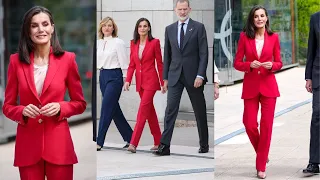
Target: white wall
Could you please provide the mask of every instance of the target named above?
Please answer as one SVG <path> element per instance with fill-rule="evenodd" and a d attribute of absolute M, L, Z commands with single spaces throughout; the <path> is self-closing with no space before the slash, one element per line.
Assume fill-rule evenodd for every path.
<path fill-rule="evenodd" d="M 126 42 L 128 56 L 129 54 L 129 42 L 133 37 L 133 33 L 136 21 L 141 17 L 145 17 L 150 21 L 152 29 L 152 33 L 154 37 L 160 39 L 161 46 L 163 55 L 164 39 L 164 32 L 167 25 L 171 24 L 177 20 L 176 16 L 173 10 L 175 6 L 175 0 L 97 0 L 97 25 L 99 24 L 100 20 L 107 16 L 111 16 L 115 21 L 118 26 L 118 36 Z M 208 111 L 213 109 L 213 91 L 212 78 L 213 68 L 212 59 L 214 22 L 213 19 L 214 0 L 190 0 L 190 6 L 192 10 L 190 17 L 195 20 L 204 23 L 207 33 L 209 49 L 209 61 L 207 71 L 208 81 L 209 81 L 205 87 L 205 94 Z M 126 118 L 129 120 L 135 120 L 140 100 L 137 92 L 135 92 L 135 82 L 134 79 L 129 92 L 123 92 L 120 99 L 120 105 Z M 166 94 L 164 95 L 159 92 L 157 92 L 154 99 L 154 104 L 158 115 L 159 121 L 163 121 L 166 104 Z M 180 105 L 180 111 L 192 111 L 192 107 L 188 96 L 184 90 Z M 101 105 L 101 93 L 99 87 L 99 82 L 97 92 L 98 116 L 99 117 Z"/>

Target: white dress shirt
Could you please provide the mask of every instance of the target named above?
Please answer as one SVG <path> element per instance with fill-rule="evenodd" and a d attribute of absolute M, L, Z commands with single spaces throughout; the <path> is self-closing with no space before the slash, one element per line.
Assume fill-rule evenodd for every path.
<path fill-rule="evenodd" d="M 181 30 L 182 22 L 180 21 L 178 21 L 178 32 L 177 36 L 178 42 L 179 48 L 180 46 L 180 38 Z M 185 36 L 186 34 L 186 32 L 189 21 L 190 18 L 189 18 L 183 23 L 185 23 L 183 27 L 184 33 Z"/>
<path fill-rule="evenodd" d="M 178 32 L 177 37 L 179 48 L 180 46 L 180 38 L 181 30 L 182 22 L 180 21 L 178 21 Z M 187 27 L 190 19 L 191 18 L 187 18 L 187 20 L 183 23 L 185 23 L 183 27 L 184 33 L 185 36 L 186 34 Z M 196 76 L 204 80 L 204 78 L 202 76 L 198 75 Z"/>
<path fill-rule="evenodd" d="M 114 38 L 110 36 L 111 37 L 104 37 L 104 39 L 101 39 L 97 40 L 97 69 L 113 69 L 120 68 L 122 69 L 123 77 L 126 77 L 128 67 L 129 63 L 129 58 L 128 58 L 126 49 L 124 41 L 118 38 Z"/>

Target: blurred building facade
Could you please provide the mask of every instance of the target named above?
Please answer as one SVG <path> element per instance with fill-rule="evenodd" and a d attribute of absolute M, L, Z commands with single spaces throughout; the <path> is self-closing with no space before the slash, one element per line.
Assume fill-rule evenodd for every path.
<path fill-rule="evenodd" d="M 162 54 L 163 55 L 165 27 L 177 21 L 178 20 L 174 11 L 174 8 L 176 4 L 176 0 L 119 0 L 115 1 L 111 0 L 97 0 L 97 25 L 104 18 L 108 16 L 113 17 L 119 29 L 118 34 L 119 38 L 124 40 L 126 44 L 128 56 L 129 56 L 130 40 L 133 39 L 133 33 L 136 23 L 139 18 L 144 17 L 150 21 L 152 29 L 152 33 L 154 37 L 160 39 Z M 213 63 L 212 59 L 213 49 L 213 14 L 214 0 L 190 0 L 190 6 L 192 9 L 190 16 L 192 19 L 203 23 L 206 29 L 209 48 L 209 61 L 207 70 L 208 82 L 205 86 L 205 95 L 208 111 L 213 111 Z M 136 120 L 136 117 L 140 101 L 140 98 L 135 90 L 135 78 L 134 78 L 129 92 L 126 91 L 122 93 L 120 100 L 120 105 L 126 118 L 129 120 Z M 155 108 L 160 122 L 163 121 L 166 104 L 166 94 L 162 94 L 158 91 L 155 96 L 154 101 Z M 180 109 L 181 112 L 186 112 L 193 111 L 189 98 L 185 90 L 181 98 Z M 98 81 L 97 79 L 97 104 L 98 118 L 100 113 L 101 103 L 102 98 Z M 208 119 L 208 121 L 213 121 L 213 119 Z"/>

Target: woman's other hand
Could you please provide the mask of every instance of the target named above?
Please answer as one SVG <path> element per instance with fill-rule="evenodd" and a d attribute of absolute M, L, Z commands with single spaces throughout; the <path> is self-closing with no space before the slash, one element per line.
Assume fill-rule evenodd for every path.
<path fill-rule="evenodd" d="M 130 83 L 129 82 L 125 82 L 124 87 L 124 91 L 129 91 Z"/>
<path fill-rule="evenodd" d="M 26 106 L 25 107 L 22 112 L 23 116 L 27 117 L 34 118 L 39 115 L 40 115 L 40 111 L 38 107 L 32 104 L 30 104 Z"/>
<path fill-rule="evenodd" d="M 60 104 L 58 103 L 48 103 L 47 105 L 43 106 L 40 110 L 40 111 L 42 115 L 50 117 L 56 115 L 60 112 Z"/>

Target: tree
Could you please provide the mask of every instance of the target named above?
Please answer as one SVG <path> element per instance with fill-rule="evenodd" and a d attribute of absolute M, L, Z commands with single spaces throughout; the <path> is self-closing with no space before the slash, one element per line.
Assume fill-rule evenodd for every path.
<path fill-rule="evenodd" d="M 302 59 L 304 61 L 301 63 L 305 63 L 307 55 L 307 46 L 308 42 L 309 28 L 310 16 L 314 13 L 318 11 L 320 11 L 320 4 L 319 0 L 298 0 L 297 2 L 298 16 L 298 44 L 299 48 L 298 55 L 298 59 Z"/>

